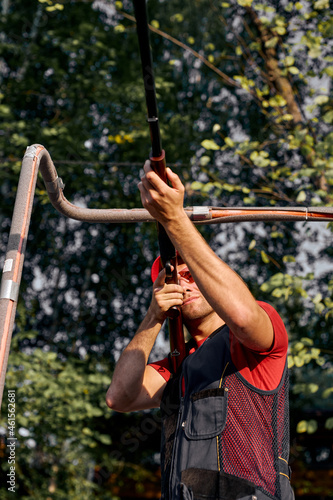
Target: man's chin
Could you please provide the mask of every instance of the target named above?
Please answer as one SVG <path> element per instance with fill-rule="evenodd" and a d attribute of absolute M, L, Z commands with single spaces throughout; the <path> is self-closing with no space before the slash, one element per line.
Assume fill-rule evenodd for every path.
<path fill-rule="evenodd" d="M 184 309 L 182 306 L 182 316 L 185 323 L 185 325 L 187 321 L 192 321 L 202 319 L 203 316 L 201 311 L 197 309 L 192 309 L 189 304 L 187 308 L 185 305 Z"/>

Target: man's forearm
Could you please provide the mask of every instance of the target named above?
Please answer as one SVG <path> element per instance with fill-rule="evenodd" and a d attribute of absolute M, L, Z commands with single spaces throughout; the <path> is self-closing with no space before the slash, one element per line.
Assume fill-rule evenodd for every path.
<path fill-rule="evenodd" d="M 120 356 L 113 375 L 111 384 L 107 393 L 107 403 L 111 408 L 118 409 L 125 408 L 133 402 L 141 391 L 143 384 L 144 375 L 150 353 L 152 349 L 163 322 L 157 320 L 155 315 L 150 307 L 136 334 Z"/>

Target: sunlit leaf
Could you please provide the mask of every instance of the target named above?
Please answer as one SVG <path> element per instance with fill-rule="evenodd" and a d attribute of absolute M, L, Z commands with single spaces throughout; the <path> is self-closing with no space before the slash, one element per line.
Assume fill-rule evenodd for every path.
<path fill-rule="evenodd" d="M 206 139 L 208 140 L 201 141 L 201 146 L 208 150 L 219 150 L 220 148 L 220 147 L 215 141 Z"/>

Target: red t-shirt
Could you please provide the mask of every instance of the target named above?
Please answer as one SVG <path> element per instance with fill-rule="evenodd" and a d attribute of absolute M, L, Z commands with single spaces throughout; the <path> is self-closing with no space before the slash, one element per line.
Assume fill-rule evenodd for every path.
<path fill-rule="evenodd" d="M 269 317 L 273 326 L 274 332 L 274 341 L 270 351 L 260 352 L 251 350 L 238 341 L 230 330 L 230 345 L 232 361 L 242 376 L 252 385 L 261 390 L 273 390 L 278 386 L 282 376 L 286 360 L 288 345 L 288 336 L 284 325 L 281 318 L 274 308 L 269 304 L 258 300 L 258 304 L 265 310 Z M 162 360 L 149 364 L 154 367 L 167 382 L 171 376 L 168 357 Z M 192 348 L 188 354 L 192 354 L 206 339 L 203 339 L 198 342 L 196 347 Z"/>

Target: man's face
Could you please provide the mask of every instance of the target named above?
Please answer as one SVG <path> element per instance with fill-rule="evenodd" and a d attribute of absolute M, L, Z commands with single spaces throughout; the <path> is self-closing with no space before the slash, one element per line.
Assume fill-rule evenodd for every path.
<path fill-rule="evenodd" d="M 178 273 L 179 284 L 184 288 L 184 300 L 181 308 L 183 317 L 185 323 L 198 320 L 203 319 L 212 314 L 214 314 L 214 311 L 202 294 L 194 281 L 186 264 L 181 264 L 177 267 Z"/>

